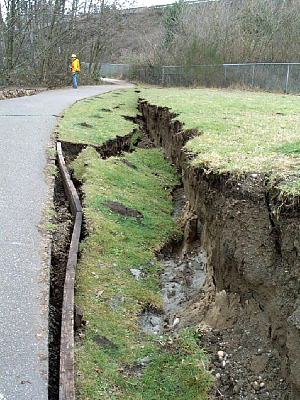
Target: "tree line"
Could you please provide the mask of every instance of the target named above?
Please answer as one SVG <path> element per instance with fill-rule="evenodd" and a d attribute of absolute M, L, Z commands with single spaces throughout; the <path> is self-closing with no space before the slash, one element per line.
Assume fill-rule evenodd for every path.
<path fill-rule="evenodd" d="M 126 15 L 125 9 L 134 6 L 134 1 L 116 0 L 0 0 L 0 84 L 45 84 L 50 85 L 67 84 L 71 53 L 77 53 L 86 68 L 81 80 L 97 80 L 98 75 L 93 73 L 102 62 L 112 62 L 153 65 L 157 64 L 178 65 L 259 62 L 298 62 L 300 53 L 299 36 L 300 31 L 299 0 L 218 0 L 192 3 L 180 0 L 156 13 L 149 9 L 141 10 L 134 16 Z"/>

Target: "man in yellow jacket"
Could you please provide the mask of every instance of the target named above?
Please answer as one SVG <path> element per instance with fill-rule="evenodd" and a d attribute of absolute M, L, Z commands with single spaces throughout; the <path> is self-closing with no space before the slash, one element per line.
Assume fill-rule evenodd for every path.
<path fill-rule="evenodd" d="M 80 70 L 80 64 L 78 58 L 77 59 L 76 54 L 72 54 L 71 59 L 72 57 L 72 65 L 71 70 L 72 68 L 72 74 L 73 86 L 76 90 L 77 88 L 77 76 Z"/>

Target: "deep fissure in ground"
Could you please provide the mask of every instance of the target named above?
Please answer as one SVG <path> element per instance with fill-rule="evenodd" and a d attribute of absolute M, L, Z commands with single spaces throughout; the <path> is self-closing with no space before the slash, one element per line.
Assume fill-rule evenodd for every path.
<path fill-rule="evenodd" d="M 74 222 L 71 212 L 67 197 L 65 193 L 61 176 L 58 174 L 55 179 L 54 196 L 53 200 L 55 212 L 55 228 L 52 239 L 51 257 L 50 280 L 49 307 L 48 329 L 49 333 L 48 347 L 49 353 L 49 368 L 48 391 L 49 400 L 57 400 L 59 397 L 59 379 L 60 357 L 61 314 L 62 310 L 65 276 L 69 250 Z M 121 155 L 131 149 L 132 136 L 137 132 L 135 131 L 123 137 L 118 137 L 114 140 L 110 140 L 101 146 L 94 146 L 101 158 L 105 159 L 111 156 Z M 62 146 L 65 160 L 67 165 L 75 159 L 89 145 L 83 144 L 76 144 L 68 142 L 62 142 Z M 75 328 L 85 321 L 80 316 L 81 311 L 75 306 L 74 314 Z M 72 176 L 72 179 L 80 199 L 82 199 L 81 183 Z M 83 215 L 83 221 L 80 242 L 86 235 L 85 220 Z M 78 259 L 80 259 L 80 253 Z"/>
<path fill-rule="evenodd" d="M 265 177 L 255 173 L 242 176 L 231 174 L 218 174 L 191 166 L 191 154 L 184 151 L 185 144 L 193 134 L 192 130 L 185 133 L 183 124 L 174 120 L 168 109 L 149 104 L 141 99 L 138 110 L 145 116 L 142 129 L 147 132 L 154 143 L 163 146 L 166 158 L 181 171 L 186 203 L 183 215 L 183 223 L 186 239 L 183 245 L 182 258 L 193 246 L 193 227 L 197 225 L 198 249 L 207 255 L 206 278 L 203 287 L 204 295 L 199 303 L 196 298 L 183 316 L 186 324 L 198 325 L 200 336 L 206 344 L 211 337 L 209 348 L 213 349 L 211 370 L 217 381 L 215 396 L 231 399 L 299 399 L 300 370 L 299 365 L 299 327 L 299 259 L 299 199 L 286 199 L 285 204 L 280 198 L 278 191 L 267 186 Z M 182 263 L 178 258 L 175 265 Z"/>
<path fill-rule="evenodd" d="M 61 324 L 61 317 L 63 298 L 63 292 L 68 255 L 73 226 L 73 220 L 67 198 L 64 191 L 62 180 L 60 175 L 58 174 L 55 179 L 54 195 L 55 223 L 55 230 L 52 239 L 50 278 L 49 311 L 49 379 L 48 392 L 49 400 L 57 400 L 59 397 L 59 380 L 60 346 Z"/>
<path fill-rule="evenodd" d="M 183 187 L 174 193 L 176 217 L 180 216 L 184 233 L 183 243 L 168 246 L 162 250 L 160 257 L 164 265 L 164 271 L 161 276 L 162 292 L 165 302 L 162 310 L 155 310 L 150 305 L 145 308 L 141 318 L 141 324 L 146 331 L 158 334 L 175 334 L 178 329 L 189 326 L 198 326 L 198 344 L 206 349 L 210 359 L 210 370 L 216 381 L 212 392 L 213 397 L 238 400 L 297 399 L 298 393 L 297 352 L 299 341 L 295 300 L 299 288 L 297 269 L 298 242 L 289 239 L 299 237 L 298 218 L 298 209 L 286 210 L 278 221 L 274 213 L 276 206 L 276 193 L 268 192 L 263 179 L 255 174 L 245 177 L 241 180 L 229 175 L 225 176 L 206 174 L 203 170 L 189 167 L 190 155 L 183 151 L 184 144 L 195 132 L 184 132 L 181 124 L 172 120 L 172 116 L 166 108 L 162 109 L 140 102 L 140 110 L 146 119 L 139 118 L 140 127 L 144 133 L 141 142 L 150 147 L 155 145 L 164 147 L 167 160 L 176 165 L 183 178 Z M 73 151 L 72 158 L 80 152 L 82 148 Z M 65 150 L 71 146 L 65 144 Z"/>

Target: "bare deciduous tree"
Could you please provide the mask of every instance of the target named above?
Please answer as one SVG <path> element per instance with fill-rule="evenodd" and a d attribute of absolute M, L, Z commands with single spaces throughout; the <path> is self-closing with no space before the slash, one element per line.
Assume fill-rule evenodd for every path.
<path fill-rule="evenodd" d="M 1 47 L 0 70 L 3 80 L 8 83 L 26 82 L 31 83 L 42 83 L 50 85 L 65 82 L 70 62 L 70 54 L 76 52 L 80 57 L 82 62 L 94 67 L 102 61 L 109 52 L 111 45 L 123 22 L 121 10 L 126 4 L 130 5 L 131 1 L 111 0 L 7 0 L 0 3 L 0 33 Z"/>

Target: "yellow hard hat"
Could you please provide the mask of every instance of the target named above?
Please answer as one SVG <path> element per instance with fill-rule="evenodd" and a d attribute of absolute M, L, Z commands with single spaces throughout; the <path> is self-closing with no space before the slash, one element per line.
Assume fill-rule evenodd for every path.
<path fill-rule="evenodd" d="M 76 58 L 76 54 L 72 54 L 71 58 L 72 56 L 72 58 Z"/>

